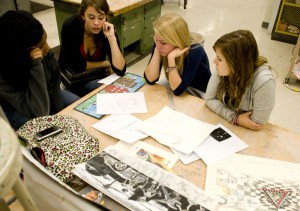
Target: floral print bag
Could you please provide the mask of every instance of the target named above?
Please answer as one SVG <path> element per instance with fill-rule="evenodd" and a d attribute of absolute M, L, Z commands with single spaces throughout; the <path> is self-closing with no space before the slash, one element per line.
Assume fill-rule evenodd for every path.
<path fill-rule="evenodd" d="M 99 152 L 99 141 L 95 137 L 91 136 L 79 122 L 78 120 L 72 117 L 63 115 L 54 115 L 50 116 L 45 116 L 32 119 L 27 122 L 20 128 L 16 132 L 18 136 L 27 141 L 27 145 L 26 148 L 30 150 L 34 157 L 48 170 L 57 177 L 64 182 L 70 181 L 74 176 L 71 172 L 75 165 L 87 161 Z M 62 132 L 56 135 L 44 139 L 38 142 L 34 138 L 34 134 L 52 126 L 56 125 L 62 128 Z"/>

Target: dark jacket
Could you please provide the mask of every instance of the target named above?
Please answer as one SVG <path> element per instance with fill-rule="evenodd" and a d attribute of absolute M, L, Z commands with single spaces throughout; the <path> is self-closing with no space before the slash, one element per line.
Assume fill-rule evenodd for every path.
<path fill-rule="evenodd" d="M 60 53 L 58 61 L 62 70 L 67 69 L 71 69 L 73 72 L 78 73 L 85 72 L 87 64 L 85 58 L 83 58 L 80 51 L 80 47 L 83 41 L 84 37 L 84 22 L 80 15 L 74 15 L 64 21 L 61 32 L 61 46 Z M 107 56 L 110 61 L 112 61 L 111 49 L 108 41 L 104 35 L 102 31 L 98 35 L 99 42 L 102 43 L 102 48 L 103 52 L 101 52 L 101 57 L 99 61 L 105 61 Z M 122 71 L 113 66 L 111 62 L 111 67 L 116 74 L 122 76 L 126 73 L 126 64 Z M 119 46 L 119 41 L 116 33 L 117 42 Z"/>
<path fill-rule="evenodd" d="M 205 93 L 207 88 L 208 82 L 211 76 L 211 73 L 209 65 L 209 61 L 206 53 L 203 47 L 198 44 L 193 44 L 189 50 L 189 54 L 185 57 L 184 61 L 183 70 L 181 76 L 182 81 L 177 88 L 173 91 L 176 96 L 180 95 L 184 92 L 185 92 L 188 87 L 192 87 Z M 156 83 L 159 79 L 159 78 L 152 82 L 148 81 L 145 74 L 144 73 L 145 80 L 146 78 L 147 83 L 152 84 Z M 150 60 L 151 61 L 153 53 L 154 53 L 155 45 L 154 46 L 152 50 L 152 54 Z"/>
<path fill-rule="evenodd" d="M 15 111 L 15 110 L 30 119 L 37 117 L 56 113 L 62 109 L 63 109 L 63 105 L 60 88 L 60 69 L 58 64 L 55 58 L 52 50 L 50 50 L 48 54 L 42 60 L 38 59 L 33 60 L 29 69 L 29 75 L 27 81 L 26 86 L 22 87 L 18 87 L 14 85 L 11 81 L 7 80 L 0 74 L 0 103 L 4 111 Z"/>

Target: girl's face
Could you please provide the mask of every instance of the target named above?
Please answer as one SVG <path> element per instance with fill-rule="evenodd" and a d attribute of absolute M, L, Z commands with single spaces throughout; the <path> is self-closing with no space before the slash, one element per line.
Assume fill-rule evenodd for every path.
<path fill-rule="evenodd" d="M 102 10 L 100 14 L 94 7 L 90 6 L 88 6 L 88 7 L 85 11 L 83 16 L 82 17 L 85 22 L 85 31 L 89 34 L 98 34 L 102 30 L 103 26 L 106 21 L 106 16 L 104 12 Z"/>
<path fill-rule="evenodd" d="M 215 51 L 216 53 L 216 57 L 213 62 L 216 64 L 216 68 L 219 76 L 226 76 L 230 75 L 231 70 L 227 62 L 220 49 L 218 48 L 217 47 Z"/>
<path fill-rule="evenodd" d="M 161 56 L 167 56 L 174 48 L 175 50 L 175 46 L 168 44 L 163 40 L 155 33 L 154 39 L 156 46 L 156 47 L 159 52 Z"/>

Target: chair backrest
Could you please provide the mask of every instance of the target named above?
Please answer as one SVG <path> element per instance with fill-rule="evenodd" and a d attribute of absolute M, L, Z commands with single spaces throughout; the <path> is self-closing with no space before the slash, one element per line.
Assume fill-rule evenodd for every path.
<path fill-rule="evenodd" d="M 201 34 L 194 32 L 190 32 L 190 34 L 193 38 L 197 40 L 199 44 L 200 43 L 203 47 L 205 40 L 205 36 Z"/>

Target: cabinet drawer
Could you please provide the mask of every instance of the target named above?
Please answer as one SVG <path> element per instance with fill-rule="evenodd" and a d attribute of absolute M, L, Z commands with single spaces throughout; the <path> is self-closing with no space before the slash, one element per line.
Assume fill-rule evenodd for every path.
<path fill-rule="evenodd" d="M 143 7 L 140 7 L 136 8 L 122 15 L 123 24 L 124 26 L 129 25 L 136 23 L 140 21 L 142 21 L 143 17 L 144 11 Z"/>
<path fill-rule="evenodd" d="M 153 17 L 153 18 L 145 20 L 144 23 L 144 27 L 143 34 L 146 35 L 152 34 L 154 33 L 153 26 L 153 21 L 154 21 L 156 17 Z"/>
<path fill-rule="evenodd" d="M 142 35 L 142 23 L 140 20 L 140 22 L 130 25 L 125 25 L 123 31 L 124 29 L 124 35 L 123 40 L 124 46 L 122 47 L 125 47 L 131 44 L 136 41 L 140 40 Z"/>
<path fill-rule="evenodd" d="M 151 53 L 152 48 L 154 43 L 154 38 L 153 40 L 154 33 L 151 33 L 153 34 L 145 35 L 143 36 L 142 47 L 142 52 L 143 54 L 150 53 Z"/>
<path fill-rule="evenodd" d="M 158 17 L 156 16 L 160 16 L 161 10 L 160 4 L 160 0 L 155 0 L 149 3 L 145 4 L 145 19 L 147 19 L 153 16 Z"/>

